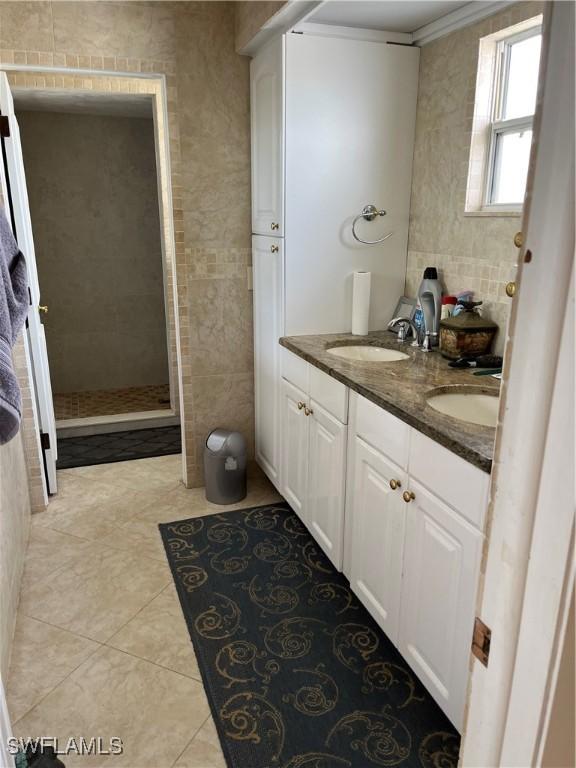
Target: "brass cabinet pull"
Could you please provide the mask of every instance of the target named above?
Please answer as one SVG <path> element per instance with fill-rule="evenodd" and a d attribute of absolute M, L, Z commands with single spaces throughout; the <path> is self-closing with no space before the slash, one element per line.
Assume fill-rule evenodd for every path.
<path fill-rule="evenodd" d="M 313 410 L 310 408 L 305 407 L 304 410 L 305 415 L 308 416 L 312 415 L 313 414 Z"/>
<path fill-rule="evenodd" d="M 278 253 L 279 249 L 279 246 L 275 245 L 272 245 L 270 250 L 271 250 L 272 253 Z"/>
<path fill-rule="evenodd" d="M 274 222 L 272 222 L 271 224 L 271 228 L 274 232 L 275 231 L 279 229 L 279 224 Z"/>
<path fill-rule="evenodd" d="M 514 244 L 517 248 L 521 248 L 523 245 L 523 233 L 520 231 L 514 235 L 514 239 L 513 240 Z"/>
<path fill-rule="evenodd" d="M 404 491 L 403 496 L 403 500 L 407 503 L 415 499 L 415 495 L 414 492 L 410 491 Z"/>
<path fill-rule="evenodd" d="M 298 409 L 301 410 L 304 408 L 305 408 L 305 403 L 301 401 L 299 401 L 297 405 Z"/>
<path fill-rule="evenodd" d="M 49 309 L 47 305 L 39 305 L 38 308 L 39 312 L 44 313 L 48 313 Z"/>
<path fill-rule="evenodd" d="M 392 490 L 396 490 L 398 488 L 402 485 L 400 480 L 392 479 L 388 482 Z"/>
<path fill-rule="evenodd" d="M 505 290 L 506 294 L 509 298 L 513 298 L 515 296 L 516 290 L 516 283 L 515 281 L 511 281 L 506 284 Z"/>

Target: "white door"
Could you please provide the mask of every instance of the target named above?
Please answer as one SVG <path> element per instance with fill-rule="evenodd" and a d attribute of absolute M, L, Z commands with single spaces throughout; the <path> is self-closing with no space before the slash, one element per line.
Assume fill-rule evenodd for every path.
<path fill-rule="evenodd" d="M 310 406 L 309 427 L 309 467 L 307 523 L 310 532 L 337 569 L 341 571 L 343 549 L 346 461 L 347 427 L 319 406 L 316 402 L 312 401 Z"/>
<path fill-rule="evenodd" d="M 404 557 L 404 574 L 401 599 L 402 605 L 399 650 L 457 729 L 461 729 L 462 723 L 473 629 L 477 579 L 483 535 L 429 492 L 412 480 L 409 487 L 416 497 L 405 505 L 407 515 Z"/>
<path fill-rule="evenodd" d="M 306 504 L 308 473 L 308 444 L 309 422 L 304 410 L 307 404 L 307 395 L 284 379 L 281 380 L 281 407 L 282 429 L 281 466 L 282 494 L 296 513 L 305 523 L 307 513 Z"/>
<path fill-rule="evenodd" d="M 24 167 L 19 129 L 14 110 L 13 100 L 5 72 L 0 72 L 0 111 L 3 117 L 8 117 L 9 135 L 2 138 L 4 162 L 0 164 L 3 197 L 7 200 L 11 211 L 11 218 L 15 237 L 26 260 L 29 281 L 31 306 L 28 316 L 27 330 L 34 380 L 34 386 L 40 424 L 42 446 L 49 494 L 57 491 L 56 476 L 57 442 L 47 350 L 44 329 L 40 319 L 39 309 L 41 302 Z"/>
<path fill-rule="evenodd" d="M 355 459 L 352 516 L 351 587 L 373 617 L 393 643 L 397 645 L 398 637 L 405 524 L 405 510 L 401 495 L 406 486 L 406 473 L 398 468 L 379 452 L 356 436 L 354 453 Z"/>
<path fill-rule="evenodd" d="M 283 240 L 277 238 L 254 236 L 252 240 L 253 276 L 254 348 L 255 372 L 255 427 L 256 459 L 273 484 L 279 489 L 280 393 L 280 347 L 278 341 L 283 334 L 282 317 L 283 273 Z"/>
<path fill-rule="evenodd" d="M 283 70 L 284 48 L 284 39 L 281 35 L 255 56 L 251 63 L 251 124 L 252 146 L 252 230 L 254 234 L 284 236 L 284 179 L 283 175 L 284 159 L 283 123 L 284 105 L 284 75 Z"/>

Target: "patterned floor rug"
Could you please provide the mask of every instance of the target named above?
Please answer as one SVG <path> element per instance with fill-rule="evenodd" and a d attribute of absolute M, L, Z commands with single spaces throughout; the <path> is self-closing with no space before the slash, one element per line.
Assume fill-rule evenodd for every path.
<path fill-rule="evenodd" d="M 457 768 L 460 739 L 455 730 L 396 650 L 349 589 L 348 581 L 333 568 L 287 503 L 241 510 L 159 525 L 228 768 L 368 768 L 372 766 L 434 768 Z"/>
<path fill-rule="evenodd" d="M 58 452 L 57 469 L 64 469 L 167 455 L 181 453 L 181 429 L 179 425 L 92 435 L 62 438 L 58 438 Z"/>

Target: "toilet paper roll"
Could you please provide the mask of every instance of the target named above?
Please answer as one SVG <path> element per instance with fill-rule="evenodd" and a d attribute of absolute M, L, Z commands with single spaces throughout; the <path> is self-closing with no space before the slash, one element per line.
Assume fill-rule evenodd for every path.
<path fill-rule="evenodd" d="M 352 334 L 357 335 L 367 335 L 369 326 L 370 293 L 371 281 L 371 273 L 358 271 L 353 273 L 353 290 L 352 313 Z"/>

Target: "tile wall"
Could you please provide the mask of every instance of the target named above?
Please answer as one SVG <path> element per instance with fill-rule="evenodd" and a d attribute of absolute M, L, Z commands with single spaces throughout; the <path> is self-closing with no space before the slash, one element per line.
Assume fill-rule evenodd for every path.
<path fill-rule="evenodd" d="M 506 283 L 515 278 L 518 251 L 513 242 L 514 234 L 521 229 L 521 216 L 491 216 L 465 214 L 466 192 L 480 38 L 542 13 L 542 2 L 520 2 L 493 16 L 422 47 L 421 54 L 407 268 L 406 292 L 410 297 L 416 295 L 425 266 L 437 266 L 447 291 L 451 293 L 466 289 L 474 290 L 476 299 L 484 300 L 485 314 L 498 323 L 500 330 L 496 342 L 496 351 L 501 352 L 504 345 L 504 333 L 512 303 L 504 291 Z"/>

